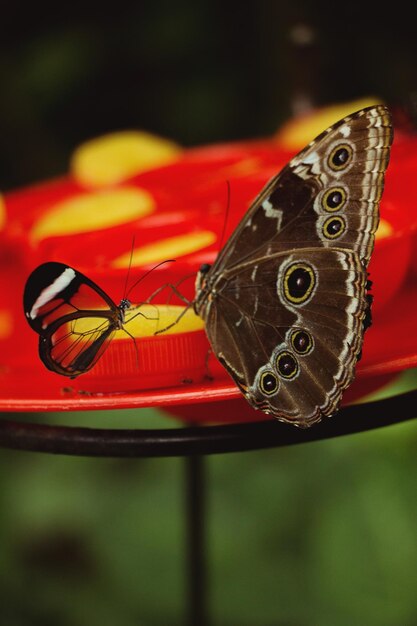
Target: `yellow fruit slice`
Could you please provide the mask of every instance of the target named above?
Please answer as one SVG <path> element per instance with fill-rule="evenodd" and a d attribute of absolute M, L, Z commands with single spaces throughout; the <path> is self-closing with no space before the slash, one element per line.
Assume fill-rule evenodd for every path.
<path fill-rule="evenodd" d="M 0 194 L 0 230 L 1 230 L 5 227 L 6 221 L 6 209 L 3 197 Z"/>
<path fill-rule="evenodd" d="M 381 103 L 380 98 L 369 97 L 368 97 L 345 103 L 331 105 L 319 108 L 307 113 L 291 119 L 283 125 L 276 135 L 275 138 L 283 148 L 290 150 L 300 150 L 324 130 L 344 117 L 349 115 L 354 112 L 368 106 Z"/>
<path fill-rule="evenodd" d="M 139 266 L 166 260 L 167 259 L 174 259 L 199 250 L 211 245 L 216 239 L 216 235 L 211 231 L 198 231 L 164 239 L 156 241 L 151 244 L 139 247 L 133 250 L 132 262 L 131 259 L 131 252 L 129 251 L 113 260 L 112 265 L 118 268 L 124 268 L 130 266 L 130 260 L 133 266 Z"/>
<path fill-rule="evenodd" d="M 113 133 L 87 141 L 76 149 L 73 155 L 71 163 L 71 171 L 79 183 L 92 187 L 113 185 L 141 172 L 168 164 L 178 159 L 182 149 L 172 141 L 141 131 L 123 131 Z"/>
<path fill-rule="evenodd" d="M 12 332 L 13 328 L 13 322 L 12 315 L 9 311 L 5 310 L 0 310 L 0 339 L 4 339 L 10 336 Z"/>
<path fill-rule="evenodd" d="M 172 323 L 176 322 L 185 309 L 185 307 L 177 305 L 156 305 L 144 304 L 136 309 L 132 308 L 126 312 L 126 321 L 125 328 L 134 338 L 152 337 L 157 330 L 161 330 Z M 161 334 L 161 335 L 196 331 L 204 328 L 204 323 L 202 319 L 195 314 L 194 310 L 190 307 L 173 327 Z M 104 329 L 103 318 L 92 318 L 81 318 L 72 325 L 72 332 L 83 333 L 88 333 L 95 330 L 100 327 Z M 128 335 L 122 330 L 118 330 L 114 337 L 116 340 L 127 339 Z M 89 335 L 86 334 L 85 340 L 89 340 Z M 136 315 L 140 312 L 143 315 Z M 132 318 L 131 322 L 128 318 Z"/>
<path fill-rule="evenodd" d="M 63 201 L 57 204 L 42 216 L 32 229 L 32 237 L 37 240 L 52 236 L 82 233 L 115 226 L 144 217 L 155 210 L 155 203 L 151 194 L 142 189 L 127 186 L 110 190 L 104 190 L 81 194 Z"/>
<path fill-rule="evenodd" d="M 376 230 L 375 236 L 377 239 L 381 239 L 386 238 L 392 235 L 393 233 L 393 228 L 389 222 L 384 219 L 381 218 L 379 224 L 377 231 Z"/>

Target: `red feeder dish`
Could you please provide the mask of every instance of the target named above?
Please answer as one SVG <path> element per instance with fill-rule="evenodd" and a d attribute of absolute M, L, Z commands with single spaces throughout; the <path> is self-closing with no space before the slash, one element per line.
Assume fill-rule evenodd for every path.
<path fill-rule="evenodd" d="M 190 302 L 194 296 L 194 280 L 200 264 L 213 262 L 221 243 L 222 231 L 227 238 L 261 188 L 294 155 L 271 140 L 211 146 L 179 153 L 169 164 L 122 176 L 114 183 L 87 186 L 78 174 L 6 194 L 4 201 L 6 220 L 1 232 L 0 285 L 0 408 L 5 411 L 83 410 L 159 406 L 185 419 L 216 422 L 265 419 L 265 415 L 252 409 L 243 398 L 233 381 L 212 355 L 208 358 L 208 344 L 203 328 L 194 320 L 194 326 L 174 327 L 172 333 L 153 336 L 154 326 L 146 337 L 141 330 L 135 344 L 129 336 L 115 339 L 91 371 L 73 380 L 48 371 L 38 357 L 38 337 L 23 318 L 22 295 L 28 274 L 40 263 L 56 261 L 70 265 L 92 279 L 118 304 L 123 295 L 133 238 L 134 250 L 129 276 L 129 285 L 139 281 L 128 297 L 136 304 L 150 300 L 157 307 L 170 302 L 172 307 L 185 305 L 168 287 L 155 295 L 162 285 L 180 283 L 178 289 Z M 402 370 L 417 365 L 417 338 L 414 330 L 417 307 L 417 273 L 412 273 L 412 243 L 417 227 L 414 192 L 416 139 L 408 138 L 393 146 L 381 208 L 381 224 L 369 270 L 374 297 L 373 325 L 365 335 L 362 360 L 358 363 L 356 380 L 345 395 L 345 402 L 358 398 L 381 386 Z M 158 262 L 175 258 L 175 263 L 167 263 L 148 273 Z M 163 326 L 167 318 L 163 313 L 158 323 Z M 207 367 L 214 379 L 206 378 Z M 174 316 L 182 309 L 171 309 Z M 229 207 L 227 181 L 230 187 Z"/>

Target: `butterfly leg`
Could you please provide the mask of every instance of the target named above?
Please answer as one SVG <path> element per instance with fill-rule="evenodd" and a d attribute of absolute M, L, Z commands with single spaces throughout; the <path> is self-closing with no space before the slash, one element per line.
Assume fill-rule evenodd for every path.
<path fill-rule="evenodd" d="M 139 370 L 139 353 L 136 342 L 135 338 L 129 331 L 128 332 L 124 326 L 122 329 L 133 341 L 135 349 L 137 365 L 137 366 Z"/>
<path fill-rule="evenodd" d="M 179 291 L 178 286 L 188 278 L 189 278 L 189 274 L 180 280 L 176 284 L 171 283 L 167 283 L 156 290 L 146 301 L 146 303 L 152 303 L 152 300 L 158 295 L 165 289 L 170 289 L 171 291 L 168 297 L 167 305 L 169 305 L 171 300 L 172 295 L 175 295 L 182 301 L 187 305 L 181 312 L 174 322 L 159 330 L 155 331 L 155 335 L 165 332 L 176 325 L 192 305 L 192 301 L 187 298 Z"/>
<path fill-rule="evenodd" d="M 181 319 L 189 309 L 192 303 L 190 301 L 187 306 L 181 312 L 176 319 L 165 327 L 154 332 L 154 335 L 160 334 L 167 331 L 168 330 L 178 324 Z"/>
<path fill-rule="evenodd" d="M 156 310 L 157 316 L 155 317 L 151 317 L 147 315 L 141 311 L 139 311 L 127 319 L 126 318 L 126 323 L 128 323 L 138 316 L 141 316 L 148 320 L 154 321 L 158 321 L 159 319 L 159 313 L 158 308 L 156 305 L 152 305 Z M 131 307 L 133 311 L 140 308 L 143 304 L 140 304 L 135 307 Z"/>
<path fill-rule="evenodd" d="M 174 293 L 177 297 L 188 305 L 191 304 L 190 300 L 183 295 L 178 289 L 179 285 L 183 283 L 187 279 L 192 275 L 187 275 L 182 278 L 174 284 L 172 283 L 167 283 L 163 285 L 154 292 L 151 295 L 145 302 L 149 303 L 160 293 L 165 289 L 168 288 L 172 291 L 171 292 L 168 298 L 168 304 L 170 303 L 170 299 Z"/>

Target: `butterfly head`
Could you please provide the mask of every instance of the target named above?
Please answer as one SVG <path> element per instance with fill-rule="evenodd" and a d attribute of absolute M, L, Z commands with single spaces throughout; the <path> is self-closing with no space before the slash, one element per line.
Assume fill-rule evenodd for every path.
<path fill-rule="evenodd" d="M 199 269 L 199 274 L 205 275 L 206 274 L 207 274 L 211 266 L 210 264 L 206 263 L 205 263 L 201 265 Z"/>
<path fill-rule="evenodd" d="M 126 298 L 123 298 L 120 303 L 118 308 L 123 311 L 124 311 L 128 310 L 131 306 L 131 302 Z"/>
<path fill-rule="evenodd" d="M 207 276 L 211 267 L 211 265 L 206 263 L 201 265 L 197 274 L 196 283 L 196 288 L 197 292 L 204 288 L 206 284 L 207 280 Z"/>
<path fill-rule="evenodd" d="M 194 308 L 197 314 L 199 314 L 199 310 L 201 306 L 202 302 L 205 298 L 207 294 L 207 275 L 211 267 L 210 264 L 205 263 L 200 266 L 196 279 L 196 297 L 194 303 Z"/>
<path fill-rule="evenodd" d="M 119 315 L 118 322 L 118 327 L 121 328 L 125 322 L 125 312 L 131 307 L 131 303 L 127 298 L 123 298 L 120 302 L 118 306 Z"/>

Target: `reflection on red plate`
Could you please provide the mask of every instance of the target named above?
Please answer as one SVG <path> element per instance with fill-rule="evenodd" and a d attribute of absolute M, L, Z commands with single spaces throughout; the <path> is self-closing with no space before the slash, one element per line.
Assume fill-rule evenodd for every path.
<path fill-rule="evenodd" d="M 147 365 L 134 376 L 123 373 L 124 362 L 135 353 L 128 345 L 129 357 L 112 344 L 94 371 L 73 381 L 47 371 L 37 356 L 38 338 L 25 321 L 21 301 L 24 284 L 30 270 L 42 262 L 55 260 L 72 265 L 98 283 L 117 303 L 121 299 L 127 269 L 113 266 L 115 259 L 129 252 L 134 234 L 137 248 L 158 251 L 160 242 L 176 246 L 185 233 L 196 240 L 198 234 L 211 232 L 217 240 L 223 229 L 227 203 L 227 180 L 231 189 L 230 209 L 227 213 L 226 237 L 230 234 L 261 187 L 293 156 L 270 140 L 213 146 L 186 151 L 175 163 L 131 177 L 122 185 L 143 190 L 152 197 L 155 209 L 140 218 L 128 219 L 109 227 L 85 229 L 81 232 L 50 234 L 35 240 L 27 235 L 58 203 L 89 192 L 70 177 L 6 194 L 7 224 L 0 234 L 0 409 L 14 411 L 84 410 L 153 406 L 160 406 L 185 419 L 196 421 L 219 421 L 265 419 L 265 415 L 251 409 L 223 368 L 211 357 L 208 364 L 214 380 L 206 379 L 207 340 L 203 331 L 179 335 L 165 335 L 137 340 L 138 354 Z M 417 164 L 413 156 L 417 151 L 417 139 L 403 139 L 396 147 L 394 143 L 380 214 L 388 227 L 385 236 L 377 239 L 370 267 L 374 298 L 374 324 L 366 333 L 362 359 L 357 367 L 357 378 L 344 397 L 345 402 L 354 400 L 384 384 L 400 370 L 417 365 L 417 335 L 414 330 L 417 307 L 417 263 L 412 252 L 412 242 L 417 230 L 417 212 L 414 205 L 417 194 Z M 184 247 L 158 258 L 131 267 L 131 284 L 159 260 L 174 257 L 178 261 L 158 267 L 135 287 L 132 297 L 135 301 L 145 301 L 160 286 L 190 277 L 181 284 L 181 292 L 191 300 L 194 294 L 194 278 L 200 264 L 213 261 L 219 246 L 218 240 L 193 250 L 181 240 Z M 150 365 L 155 349 L 161 355 L 155 370 Z M 155 303 L 166 303 L 167 289 L 155 299 Z M 119 379 L 113 387 L 107 383 L 119 375 Z"/>

